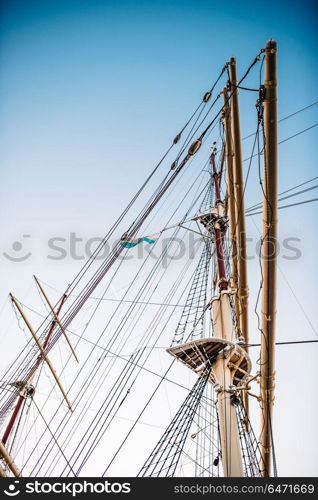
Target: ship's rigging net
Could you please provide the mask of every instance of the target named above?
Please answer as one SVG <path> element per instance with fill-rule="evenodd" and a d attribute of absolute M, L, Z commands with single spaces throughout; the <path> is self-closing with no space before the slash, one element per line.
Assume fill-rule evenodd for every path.
<path fill-rule="evenodd" d="M 214 246 L 211 237 L 208 232 L 197 223 L 197 230 L 202 231 L 202 250 L 186 300 L 180 319 L 178 323 L 172 340 L 171 345 L 181 344 L 186 340 L 192 340 L 195 338 L 202 338 L 206 333 L 206 329 L 209 333 L 211 322 L 205 326 L 206 313 L 208 306 L 207 301 L 212 291 L 211 279 L 215 274 L 215 259 L 213 259 Z M 213 206 L 215 199 L 213 188 L 213 178 L 211 176 L 205 193 L 199 207 L 198 214 L 208 213 Z"/>
<path fill-rule="evenodd" d="M 261 477 L 261 472 L 260 466 L 261 460 L 261 454 L 258 440 L 256 437 L 249 418 L 245 409 L 243 399 L 241 398 L 235 398 L 235 404 L 237 412 L 237 418 L 239 429 L 239 434 L 241 447 L 244 466 L 244 473 L 245 477 Z"/>
<path fill-rule="evenodd" d="M 194 386 L 186 398 L 172 421 L 142 468 L 138 475 L 143 477 L 146 476 L 154 477 L 159 476 L 170 477 L 174 476 L 177 467 L 191 426 L 201 401 L 202 395 L 209 378 L 211 368 L 210 366 L 205 369 L 203 374 L 198 378 Z"/>
<path fill-rule="evenodd" d="M 182 344 L 186 338 L 189 338 L 188 333 L 191 329 L 190 341 L 197 337 L 200 338 L 204 335 L 204 314 L 207 308 L 207 299 L 208 285 L 210 274 L 212 251 L 212 243 L 210 239 L 204 239 L 202 254 L 198 263 L 185 305 L 179 321 L 172 341 L 172 345 L 178 344 Z"/>
<path fill-rule="evenodd" d="M 138 474 L 141 477 L 174 477 L 181 471 L 182 475 L 200 477 L 220 477 L 223 473 L 221 458 L 218 417 L 214 391 L 212 386 L 207 383 L 211 368 L 208 366 L 196 382 L 169 425 Z M 238 430 L 244 466 L 244 477 L 261 477 L 260 465 L 261 455 L 258 441 L 255 435 L 241 398 L 233 398 L 233 403 L 236 407 Z M 186 448 L 186 443 L 190 443 L 190 447 Z"/>

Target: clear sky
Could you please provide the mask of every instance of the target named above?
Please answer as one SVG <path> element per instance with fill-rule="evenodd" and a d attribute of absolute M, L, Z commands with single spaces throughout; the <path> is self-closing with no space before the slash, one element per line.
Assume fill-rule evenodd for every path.
<path fill-rule="evenodd" d="M 47 259 L 47 240 L 53 236 L 67 237 L 72 230 L 84 238 L 103 235 L 158 160 L 230 56 L 236 56 L 240 75 L 269 38 L 277 39 L 279 64 L 279 117 L 284 117 L 317 100 L 317 12 L 313 1 L 268 1 L 264 3 L 236 0 L 227 2 L 183 0 L 171 1 L 49 0 L 41 1 L 3 0 L 1 4 L 0 77 L 1 136 L 0 141 L 1 179 L 0 185 L 1 261 L 1 307 L 11 289 L 23 300 L 27 300 L 34 272 L 61 290 L 79 268 L 81 261 L 67 259 L 62 262 Z M 311 401 L 311 393 L 315 388 L 317 348 L 315 343 L 310 347 L 281 347 L 278 356 L 279 375 L 276 414 L 286 421 L 294 415 L 286 435 L 283 425 L 277 429 L 281 470 L 286 475 L 316 475 L 317 450 L 312 437 L 316 429 L 317 403 Z M 280 260 L 278 311 L 278 340 L 315 338 L 318 326 L 315 312 L 317 300 L 316 234 L 317 204 L 310 204 L 280 212 L 280 238 L 295 237 L 300 239 L 301 259 L 295 261 Z M 317 175 L 316 156 L 317 127 L 280 146 L 280 192 Z M 316 106 L 280 124 L 279 136 L 281 140 L 317 123 Z M 255 130 L 254 96 L 241 93 L 242 135 L 248 135 Z M 252 170 L 246 205 L 260 201 L 260 193 L 255 188 L 258 173 Z M 251 263 L 251 303 L 255 302 L 258 278 Z M 12 262 L 2 252 L 19 257 L 24 252 L 33 254 L 23 262 Z M 262 220 L 257 218 L 255 225 L 249 220 L 248 229 L 255 239 Z M 1 340 L 1 349 L 14 349 L 7 336 Z M 9 324 L 9 312 L 4 321 L 8 332 L 14 323 Z M 292 456 L 291 434 L 297 450 Z M 23 242 L 23 248 L 13 247 L 13 242 Z M 250 144 L 247 140 L 244 152 L 248 156 Z M 257 84 L 255 77 L 247 83 Z"/>

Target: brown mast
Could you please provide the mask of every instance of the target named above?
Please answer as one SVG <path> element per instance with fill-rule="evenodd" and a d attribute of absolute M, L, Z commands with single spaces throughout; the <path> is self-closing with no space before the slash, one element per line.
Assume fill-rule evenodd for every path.
<path fill-rule="evenodd" d="M 277 45 L 274 40 L 269 40 L 266 45 L 265 55 L 264 110 L 264 170 L 263 227 L 262 265 L 263 281 L 261 321 L 261 399 L 261 448 L 262 458 L 261 467 L 263 476 L 270 476 L 271 470 L 272 426 L 272 413 L 274 397 L 274 379 L 275 375 L 274 362 L 276 306 L 277 244 L 277 169 L 278 165 L 277 156 L 277 78 L 276 61 Z"/>
<path fill-rule="evenodd" d="M 242 161 L 241 136 L 240 129 L 238 91 L 237 86 L 238 84 L 236 70 L 236 59 L 232 57 L 229 62 L 229 69 L 230 79 L 229 83 L 231 95 L 231 124 L 233 147 L 233 176 L 235 192 L 236 220 L 236 239 L 237 257 L 238 285 L 238 294 L 240 310 L 239 315 L 239 326 L 241 334 L 244 338 L 246 345 L 249 341 L 248 328 L 248 295 L 249 293 L 247 281 L 246 239 L 245 218 L 244 189 Z"/>

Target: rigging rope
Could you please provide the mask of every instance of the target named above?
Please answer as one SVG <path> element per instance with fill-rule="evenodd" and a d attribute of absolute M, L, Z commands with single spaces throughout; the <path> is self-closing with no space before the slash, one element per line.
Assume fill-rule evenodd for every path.
<path fill-rule="evenodd" d="M 289 115 L 278 120 L 278 124 L 279 123 L 288 119 L 318 104 L 318 101 L 315 101 L 309 105 L 294 112 Z M 242 138 L 242 141 L 254 136 L 254 133 L 252 133 Z"/>
<path fill-rule="evenodd" d="M 312 199 L 303 201 L 291 204 L 280 206 L 279 205 L 278 210 L 282 209 L 289 208 L 301 205 L 318 201 L 318 198 L 314 198 Z M 263 212 L 261 211 L 258 211 L 254 212 L 250 212 L 245 216 L 251 216 L 255 215 L 260 214 Z"/>
<path fill-rule="evenodd" d="M 292 197 L 297 196 L 304 193 L 314 189 L 318 188 L 318 185 L 316 185 L 305 189 L 301 190 L 295 193 L 282 197 L 278 197 L 278 200 L 279 202 Z M 256 209 L 258 209 L 262 206 L 262 202 L 258 204 L 248 208 L 246 211 L 247 213 Z"/>
<path fill-rule="evenodd" d="M 209 100 L 215 87 L 222 76 L 226 68 L 226 64 L 222 69 L 219 75 L 212 86 L 210 91 L 205 94 L 201 102 L 174 140 L 171 146 L 163 156 L 141 187 L 120 216 L 97 247 L 83 267 L 75 277 L 71 284 L 74 287 L 83 277 L 86 272 L 96 258 L 98 254 L 103 247 L 105 243 L 110 237 L 136 200 L 149 182 L 172 148 L 179 140 L 183 132 L 191 122 L 201 105 L 206 104 Z M 4 418 L 5 414 L 12 405 L 12 401 L 1 410 L 0 408 L 0 417 Z M 40 327 L 41 328 L 49 318 L 51 314 L 49 314 Z M 45 331 L 41 337 L 44 337 L 46 332 Z M 33 347 L 30 352 L 32 355 Z M 33 343 L 31 342 L 27 344 Z"/>

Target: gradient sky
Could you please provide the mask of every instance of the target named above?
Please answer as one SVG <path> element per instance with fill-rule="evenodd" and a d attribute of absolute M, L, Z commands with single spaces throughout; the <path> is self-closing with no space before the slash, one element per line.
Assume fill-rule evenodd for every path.
<path fill-rule="evenodd" d="M 0 75 L 1 136 L 0 141 L 1 179 L 0 188 L 2 238 L 0 307 L 11 289 L 23 300 L 27 298 L 34 273 L 61 289 L 80 267 L 79 261 L 56 262 L 47 260 L 47 239 L 54 235 L 66 236 L 73 230 L 84 238 L 103 234 L 139 187 L 231 55 L 237 57 L 239 74 L 248 65 L 270 37 L 277 39 L 279 54 L 279 114 L 281 118 L 317 100 L 317 39 L 315 1 L 269 1 L 262 3 L 243 1 L 129 1 L 65 0 L 25 1 L 11 0 L 1 2 Z M 285 475 L 316 475 L 317 448 L 313 439 L 317 418 L 317 402 L 312 402 L 310 391 L 315 389 L 317 347 L 315 343 L 309 348 L 281 348 L 277 357 L 281 367 L 277 399 L 278 409 L 287 421 L 289 411 L 295 415 L 285 437 L 284 426 L 278 428 L 282 470 Z M 310 204 L 280 213 L 280 237 L 299 237 L 302 256 L 298 261 L 280 261 L 278 340 L 315 338 L 318 326 L 315 312 L 317 301 L 316 233 L 317 204 Z M 279 176 L 280 192 L 317 175 L 316 154 L 317 127 L 281 146 Z M 316 123 L 318 107 L 314 107 L 281 124 L 279 135 L 282 140 Z M 255 131 L 254 96 L 241 93 L 242 136 Z M 10 262 L 2 255 L 4 251 L 18 256 L 20 251 L 10 248 L 15 241 L 23 242 L 25 252 L 32 251 L 31 258 L 19 263 Z M 251 173 L 251 185 L 247 191 L 247 206 L 260 200 L 260 193 L 255 190 L 256 172 Z M 290 435 L 294 437 L 298 450 L 289 458 L 293 448 L 287 449 Z M 253 301 L 258 279 L 252 272 L 250 286 Z M 257 236 L 256 226 L 249 221 L 249 230 L 253 238 Z M 304 447 L 307 451 L 299 463 L 297 456 Z M 293 411 L 295 398 L 302 410 Z M 250 145 L 247 140 L 244 152 L 247 157 Z M 294 435 L 299 420 L 301 431 Z M 6 340 L 0 347 L 8 349 Z M 294 374 L 296 365 L 301 375 Z M 292 382 L 289 374 L 293 367 Z"/>

